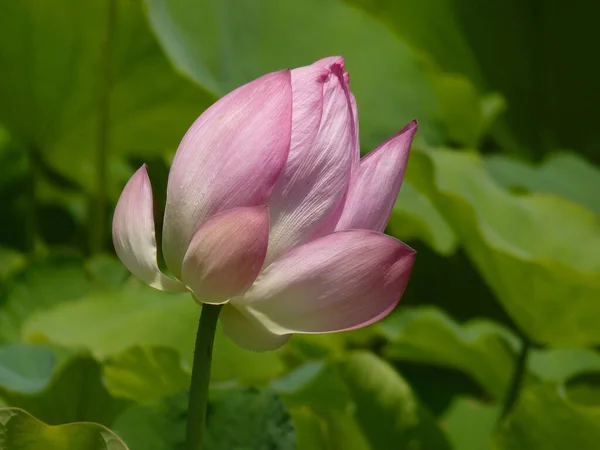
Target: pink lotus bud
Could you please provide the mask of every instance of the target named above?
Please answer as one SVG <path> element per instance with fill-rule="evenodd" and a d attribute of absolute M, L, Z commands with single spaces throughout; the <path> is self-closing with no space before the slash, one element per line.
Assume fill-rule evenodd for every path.
<path fill-rule="evenodd" d="M 150 181 L 144 168 L 137 171 L 125 188 L 117 205 L 113 225 L 113 239 L 118 256 L 134 275 L 158 289 L 181 291 L 189 289 L 199 302 L 226 304 L 221 314 L 224 330 L 238 345 L 255 350 L 274 349 L 284 344 L 292 333 L 323 333 L 363 327 L 387 315 L 399 301 L 408 281 L 416 252 L 400 242 L 382 233 L 399 192 L 417 122 L 413 122 L 360 161 L 357 107 L 341 57 L 329 57 L 305 67 L 267 75 L 230 93 L 202 114 L 186 134 L 176 154 L 169 177 L 163 237 L 164 258 L 177 280 L 162 275 L 157 265 Z"/>

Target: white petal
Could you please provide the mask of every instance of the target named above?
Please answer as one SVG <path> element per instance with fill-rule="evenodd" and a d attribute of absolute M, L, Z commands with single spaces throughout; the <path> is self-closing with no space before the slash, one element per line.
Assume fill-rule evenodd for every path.
<path fill-rule="evenodd" d="M 182 292 L 186 291 L 185 286 L 178 281 L 165 276 L 160 270 L 157 263 L 157 253 L 153 209 L 152 189 L 145 164 L 133 175 L 126 185 L 119 199 L 114 213 L 112 229 L 114 247 L 120 260 L 130 271 L 134 275 L 151 286 L 160 290 Z"/>
<path fill-rule="evenodd" d="M 233 306 L 226 304 L 219 315 L 223 326 L 223 332 L 239 346 L 248 350 L 259 351 L 275 350 L 285 344 L 289 339 L 291 335 L 277 335 L 270 332 L 261 324 L 253 318 L 245 316 Z"/>

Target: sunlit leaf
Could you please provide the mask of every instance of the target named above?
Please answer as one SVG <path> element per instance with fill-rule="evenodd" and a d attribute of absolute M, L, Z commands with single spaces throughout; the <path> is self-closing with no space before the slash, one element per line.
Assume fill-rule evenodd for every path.
<path fill-rule="evenodd" d="M 384 349 L 385 355 L 393 359 L 406 360 L 451 367 L 469 374 L 492 396 L 499 400 L 503 398 L 512 376 L 515 354 L 519 345 L 517 338 L 506 329 L 493 322 L 485 320 L 474 320 L 461 326 L 441 311 L 431 308 L 422 308 L 413 310 L 403 310 L 380 323 L 379 327 L 390 342 Z"/>
<path fill-rule="evenodd" d="M 440 150 L 429 152 L 413 152 L 412 167 L 418 166 L 417 177 L 424 186 L 429 183 L 430 195 L 459 236 L 470 257 L 509 314 L 529 337 L 535 341 L 562 346 L 600 344 L 600 331 L 596 319 L 600 314 L 600 258 L 600 223 L 593 213 L 575 204 L 557 197 L 540 195 L 515 196 L 498 186 L 485 170 L 479 157 L 473 154 Z"/>
<path fill-rule="evenodd" d="M 482 404 L 473 399 L 458 397 L 454 401 L 450 407 L 445 413 L 441 420 L 442 427 L 445 431 L 455 450 L 480 450 L 489 448 L 499 415 L 500 409 L 497 405 L 488 405 Z"/>
<path fill-rule="evenodd" d="M 523 190 L 536 193 L 547 193 L 561 196 L 585 206 L 600 216 L 600 200 L 597 195 L 600 190 L 600 169 L 592 165 L 574 153 L 556 153 L 551 155 L 540 165 L 536 166 L 501 155 L 487 157 L 484 161 L 486 168 L 499 183 L 508 188 L 515 190 Z"/>
<path fill-rule="evenodd" d="M 28 341 L 48 341 L 67 347 L 86 348 L 101 361 L 135 346 L 156 346 L 173 348 L 180 354 L 184 365 L 191 367 L 195 337 L 201 308 L 186 294 L 168 294 L 131 280 L 131 284 L 116 291 L 106 291 L 94 292 L 84 298 L 31 317 L 26 323 L 23 334 Z M 213 366 L 213 380 L 229 380 L 264 381 L 280 373 L 283 365 L 276 352 L 256 353 L 239 348 L 219 331 L 215 343 Z"/>
<path fill-rule="evenodd" d="M 131 399 L 141 403 L 145 403 L 165 397 L 188 388 L 190 381 L 190 373 L 182 368 L 181 358 L 178 352 L 172 348 L 144 346 L 146 347 L 133 347 L 109 358 L 103 363 L 103 371 L 108 390 L 115 396 Z"/>
<path fill-rule="evenodd" d="M 578 374 L 593 371 L 600 371 L 600 352 L 591 349 L 579 348 L 554 348 L 556 349 L 537 350 L 533 350 L 528 357 L 528 366 L 531 372 L 537 376 L 541 380 L 549 382 L 564 382 L 569 378 Z"/>
<path fill-rule="evenodd" d="M 356 407 L 356 419 L 373 449 L 386 448 L 389 442 L 393 442 L 396 449 L 418 448 L 435 450 L 440 449 L 450 449 L 450 445 L 430 414 L 416 399 L 410 387 L 390 365 L 372 354 L 365 352 L 358 352 L 353 354 L 346 360 L 340 363 L 340 374 L 348 388 Z"/>
<path fill-rule="evenodd" d="M 122 450 L 129 450 L 124 442 L 115 434 L 101 425 L 93 423 L 73 423 L 56 426 L 50 426 L 38 420 L 25 411 L 17 408 L 5 408 L 0 410 L 0 442 L 2 449 L 19 450 Z"/>
<path fill-rule="evenodd" d="M 562 450 L 568 448 L 574 448 L 584 450 L 591 450 L 596 449 L 600 438 L 600 406 L 592 407 L 579 405 L 569 402 L 565 397 L 560 387 L 550 384 L 529 387 L 521 393 L 519 402 L 514 410 L 501 425 L 497 432 L 492 445 L 492 450 L 516 450 L 527 449 Z"/>
<path fill-rule="evenodd" d="M 443 255 L 451 254 L 455 249 L 458 243 L 455 233 L 443 217 L 431 202 L 429 198 L 412 186 L 410 182 L 404 181 L 386 229 L 387 233 L 402 240 L 419 239 Z"/>
<path fill-rule="evenodd" d="M 21 274 L 15 279 L 7 290 L 4 301 L 0 306 L 0 343 L 20 341 L 22 324 L 32 313 L 46 310 L 58 304 L 76 299 L 84 295 L 90 288 L 90 282 L 82 266 L 82 259 L 76 256 L 67 254 L 53 254 L 32 264 Z"/>

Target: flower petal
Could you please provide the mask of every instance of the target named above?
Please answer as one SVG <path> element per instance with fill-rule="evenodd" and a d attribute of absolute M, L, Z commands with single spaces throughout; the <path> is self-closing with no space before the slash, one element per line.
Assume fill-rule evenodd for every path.
<path fill-rule="evenodd" d="M 361 160 L 358 170 L 354 173 L 342 214 L 336 226 L 336 230 L 355 229 L 370 229 L 376 231 L 384 231 L 393 207 L 398 196 L 407 164 L 412 141 L 417 129 L 417 121 L 412 121 L 396 135 L 386 141 Z"/>
<path fill-rule="evenodd" d="M 232 299 L 232 304 L 246 313 L 255 317 L 268 329 L 275 334 L 332 332 L 362 327 L 380 319 L 392 311 L 406 288 L 415 256 L 414 250 L 394 238 L 369 230 L 352 230 L 332 233 L 292 250 L 264 270 L 244 297 Z"/>
<path fill-rule="evenodd" d="M 354 129 L 349 93 L 344 78 L 343 66 L 339 61 L 326 67 L 310 66 L 292 70 L 293 107 L 291 148 L 287 164 L 278 181 L 268 202 L 271 214 L 271 229 L 267 264 L 281 255 L 290 248 L 307 240 L 328 223 L 333 222 L 327 231 L 332 230 L 341 212 L 340 206 L 349 184 L 352 162 L 352 152 Z M 337 212 L 335 220 L 330 217 Z"/>
<path fill-rule="evenodd" d="M 229 303 L 223 307 L 220 316 L 224 333 L 239 346 L 248 350 L 255 351 L 261 351 L 274 350 L 285 344 L 292 335 L 276 335 L 267 330 L 262 324 L 251 317 L 247 317 Z"/>
<path fill-rule="evenodd" d="M 157 263 L 157 253 L 154 222 L 152 189 L 145 164 L 130 178 L 123 190 L 116 206 L 112 226 L 113 244 L 119 258 L 132 274 L 149 285 L 160 290 L 182 292 L 187 290 L 184 285 L 162 274 Z"/>
<path fill-rule="evenodd" d="M 269 215 L 266 206 L 236 208 L 222 212 L 209 218 L 197 228 L 192 237 L 183 261 L 182 280 L 198 300 L 205 303 L 214 304 L 224 303 L 234 296 L 243 294 L 253 283 L 261 268 L 267 251 L 269 227 Z"/>
<path fill-rule="evenodd" d="M 264 204 L 285 164 L 289 150 L 291 133 L 291 114 L 292 100 L 290 75 L 289 70 L 266 75 L 235 90 L 214 104 L 201 115 L 187 132 L 178 149 L 169 175 L 163 237 L 163 249 L 167 265 L 178 277 L 181 273 L 181 264 L 192 232 L 204 219 L 226 209 Z"/>
<path fill-rule="evenodd" d="M 360 157 L 359 133 L 358 110 L 355 96 L 350 91 L 350 77 L 348 72 L 344 72 L 343 76 L 349 95 L 353 118 L 355 139 L 353 148 L 349 149 L 353 152 L 353 162 L 357 164 Z M 332 56 L 330 57 L 326 57 L 319 60 L 312 64 L 313 67 L 329 67 L 332 65 L 337 64 L 344 68 L 345 68 L 345 62 L 343 57 L 339 56 Z"/>

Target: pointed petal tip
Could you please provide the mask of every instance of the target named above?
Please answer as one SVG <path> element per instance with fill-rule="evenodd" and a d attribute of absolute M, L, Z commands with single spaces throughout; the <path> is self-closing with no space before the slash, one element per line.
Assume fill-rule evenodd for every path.
<path fill-rule="evenodd" d="M 343 70 L 341 71 L 345 70 L 345 59 L 341 56 L 331 56 L 320 59 L 312 64 L 314 66 L 332 68 L 330 67 L 337 66 Z"/>
<path fill-rule="evenodd" d="M 177 292 L 185 292 L 185 287 L 179 281 L 171 279 L 162 273 L 158 267 L 154 223 L 152 189 L 150 180 L 148 176 L 146 164 L 143 164 L 132 176 L 125 186 L 115 208 L 112 225 L 113 244 L 118 257 L 131 273 L 138 278 L 156 289 Z"/>
<path fill-rule="evenodd" d="M 403 135 L 409 135 L 411 139 L 412 140 L 418 129 L 418 122 L 415 118 L 407 124 L 398 132 L 394 135 L 393 135 L 391 139 Z"/>

